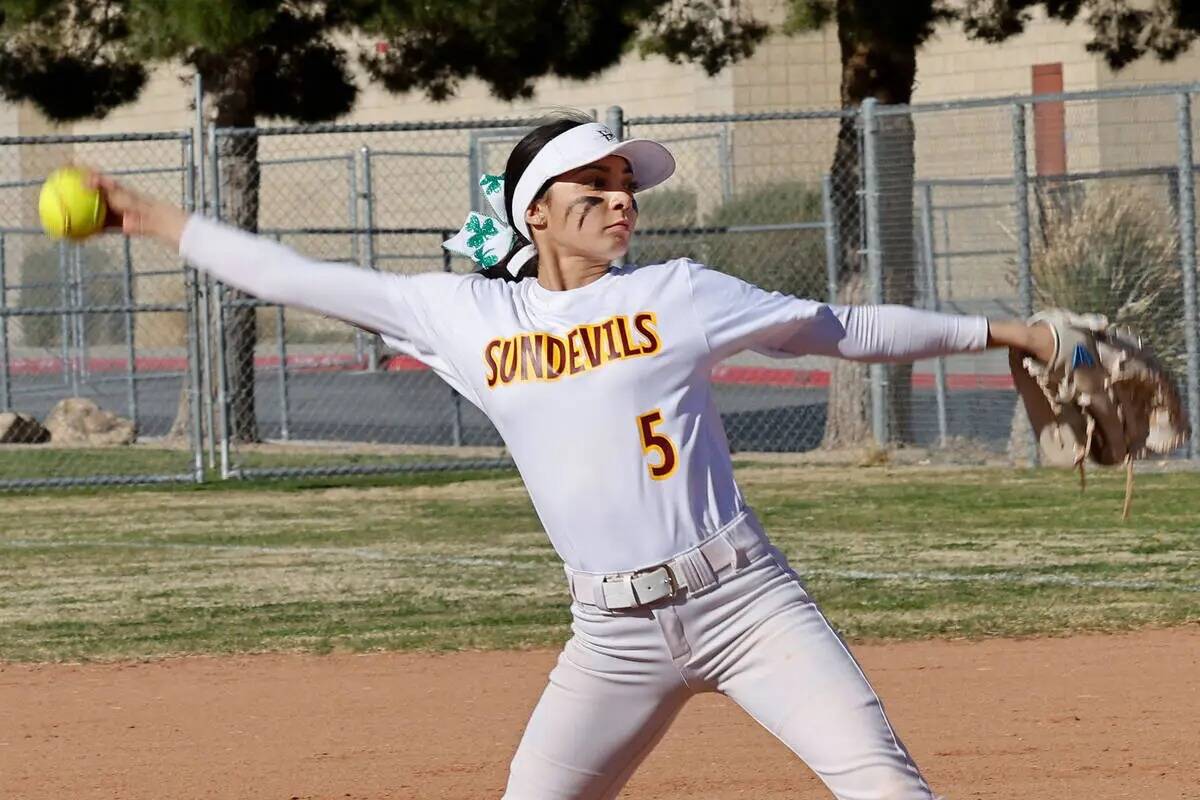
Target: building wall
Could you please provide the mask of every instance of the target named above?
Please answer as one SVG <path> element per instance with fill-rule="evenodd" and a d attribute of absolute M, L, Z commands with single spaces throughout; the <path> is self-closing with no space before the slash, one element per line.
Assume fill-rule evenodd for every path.
<path fill-rule="evenodd" d="M 697 67 L 633 55 L 590 81 L 538 80 L 533 100 L 506 103 L 492 97 L 483 81 L 466 80 L 452 100 L 433 104 L 420 95 L 394 96 L 363 79 L 359 104 L 343 121 L 358 123 L 528 116 L 565 105 L 604 115 L 609 105 L 621 105 L 628 120 L 650 115 L 753 113 L 784 109 L 827 110 L 839 106 L 840 67 L 836 31 L 831 28 L 794 37 L 772 36 L 753 57 L 711 78 Z M 350 226 L 367 211 L 350 199 L 361 183 L 362 147 L 370 148 L 377 201 L 372 211 L 376 226 L 453 226 L 478 201 L 463 162 L 496 172 L 513 138 L 472 139 L 468 131 L 262 138 L 260 156 L 264 163 L 261 222 L 264 227 Z M 955 25 L 941 28 L 919 53 L 914 103 L 1030 93 L 1033 65 L 1061 63 L 1065 92 L 1200 78 L 1200 46 L 1169 65 L 1145 58 L 1116 75 L 1085 50 L 1088 28 L 1036 19 L 1025 33 L 999 46 L 972 42 Z M 817 190 L 832 161 L 836 119 L 632 126 L 631 133 L 668 141 L 679 161 L 679 171 L 655 214 L 671 204 L 693 205 L 702 220 L 730 197 L 746 195 L 773 183 L 799 183 Z M 1175 145 L 1173 98 L 1066 104 L 1064 141 L 1069 171 L 1115 169 L 1138 165 L 1172 163 Z M 923 112 L 915 114 L 917 178 L 981 178 L 1012 174 L 1011 109 L 1001 108 Z M 104 118 L 56 128 L 27 106 L 0 105 L 0 135 L 185 130 L 194 125 L 191 78 L 180 64 L 156 69 L 139 101 Z M 1003 210 L 1012 193 L 1005 187 L 938 188 L 936 222 L 947 249 L 1012 250 L 1012 234 Z M 166 147 L 128 145 L 19 147 L 0 154 L 0 182 L 39 179 L 55 165 L 72 158 L 111 168 L 136 169 L 182 163 L 182 156 Z M 983 292 L 996 290 L 1010 266 L 1002 255 L 946 258 L 940 274 L 949 295 L 975 283 Z M 423 269 L 437 254 L 438 235 L 378 237 L 376 255 L 391 269 Z M 349 235 L 296 236 L 287 241 L 327 259 L 362 259 L 362 242 Z M 36 225 L 32 190 L 0 189 L 0 213 L 24 226 Z M 142 177 L 141 185 L 174 199 L 182 188 L 177 176 Z M 777 0 L 758 0 L 756 11 L 777 22 L 782 13 Z M 19 262 L 26 243 L 11 243 L 10 264 Z M 1028 137 L 1031 167 L 1035 129 L 1030 119 Z M 316 158 L 302 164 L 273 162 Z"/>
<path fill-rule="evenodd" d="M 980 97 L 1030 93 L 1030 69 L 1033 64 L 1062 62 L 1065 91 L 1084 91 L 1096 88 L 1098 83 L 1098 61 L 1083 48 L 1089 37 L 1087 28 L 1081 24 L 1069 25 L 1046 19 L 1039 11 L 1023 33 L 995 46 L 968 39 L 959 25 L 942 26 L 919 54 L 914 102 L 927 102 Z"/>
<path fill-rule="evenodd" d="M 1025 33 L 998 46 L 969 41 L 958 26 L 943 27 L 920 53 L 914 104 L 990 96 L 1025 95 L 1032 93 L 1034 65 L 1061 65 L 1062 91 L 1069 93 L 1147 84 L 1200 80 L 1200 48 L 1169 65 L 1147 57 L 1116 74 L 1084 47 L 1092 34 L 1085 24 L 1064 25 L 1038 16 Z M 1029 170 L 1036 174 L 1041 168 L 1034 143 L 1051 148 L 1057 138 L 1069 173 L 1107 174 L 1111 171 L 1172 163 L 1176 153 L 1175 97 L 1065 102 L 1026 116 L 1026 148 Z M 1011 184 L 969 186 L 943 182 L 918 193 L 918 225 L 924 211 L 924 199 L 931 199 L 934 248 L 944 254 L 936 260 L 942 300 L 969 302 L 972 297 L 1011 295 L 1016 224 Z M 914 114 L 918 178 L 998 178 L 1013 174 L 1012 106 L 1001 105 L 987 108 L 925 112 Z M 1154 202 L 1168 202 L 1169 183 L 1162 177 L 1097 177 L 1079 185 L 1082 191 L 1136 192 Z M 1036 226 L 1038 207 L 1036 192 L 1031 210 Z"/>
<path fill-rule="evenodd" d="M 789 37 L 773 36 L 761 46 L 754 56 L 731 70 L 734 89 L 733 111 L 742 115 L 786 109 L 833 110 L 840 106 L 840 60 L 836 32 L 832 27 L 816 32 Z M 838 124 L 836 118 L 781 122 L 738 122 L 731 126 L 733 186 L 736 191 L 746 191 L 767 182 L 800 180 L 818 184 L 832 162 Z"/>
<path fill-rule="evenodd" d="M 644 59 L 635 54 L 593 79 L 583 82 L 552 78 L 537 81 L 534 99 L 509 103 L 494 99 L 480 80 L 464 81 L 455 97 L 444 103 L 432 103 L 419 94 L 395 96 L 361 78 L 363 90 L 356 108 L 344 122 L 374 122 L 523 116 L 564 105 L 602 114 L 609 105 L 620 104 L 628 116 L 737 112 L 746 113 L 785 109 L 829 109 L 838 106 L 839 57 L 836 33 L 831 27 L 819 32 L 789 37 L 777 35 L 767 39 L 752 58 L 711 79 L 696 66 L 672 64 L 659 57 Z M 1066 92 L 1163 82 L 1185 82 L 1200 79 L 1200 47 L 1166 65 L 1148 57 L 1114 74 L 1083 47 L 1091 35 L 1084 24 L 1066 25 L 1037 18 L 1022 35 L 996 46 L 968 40 L 958 26 L 943 26 L 919 53 L 914 102 L 920 103 L 986 96 L 1029 93 L 1032 64 L 1062 63 Z M 0 132 L 31 134 L 53 130 L 86 133 L 173 130 L 193 125 L 191 77 L 182 65 L 166 65 L 154 71 L 140 99 L 100 120 L 90 120 L 58 128 L 46 124 L 33 110 L 0 104 Z M 775 22 L 782 16 L 778 1 L 758 0 L 756 12 Z M 948 132 L 947 139 L 963 139 Z"/>

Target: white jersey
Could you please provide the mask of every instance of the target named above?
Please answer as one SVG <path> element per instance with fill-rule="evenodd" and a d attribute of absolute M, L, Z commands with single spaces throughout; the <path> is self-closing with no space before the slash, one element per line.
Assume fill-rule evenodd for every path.
<path fill-rule="evenodd" d="M 556 551 L 570 568 L 590 572 L 621 572 L 660 563 L 703 540 L 742 513 L 746 505 L 734 479 L 728 445 L 713 397 L 709 371 L 720 360 L 747 348 L 774 356 L 824 355 L 875 361 L 907 360 L 984 348 L 988 328 L 985 318 L 944 315 L 891 306 L 838 307 L 762 290 L 738 279 L 683 259 L 651 266 L 614 269 L 590 285 L 566 291 L 548 291 L 534 279 L 514 282 L 441 272 L 404 276 L 312 261 L 281 245 L 199 217 L 191 218 L 179 244 L 182 257 L 220 280 L 272 302 L 304 307 L 380 332 L 391 345 L 428 365 L 491 419 L 506 443 Z"/>

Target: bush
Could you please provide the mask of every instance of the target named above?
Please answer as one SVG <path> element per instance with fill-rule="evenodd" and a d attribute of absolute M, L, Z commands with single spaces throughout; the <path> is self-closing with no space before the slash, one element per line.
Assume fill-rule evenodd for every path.
<path fill-rule="evenodd" d="M 637 230 L 695 228 L 698 223 L 698 203 L 695 191 L 685 188 L 659 188 L 638 196 L 639 214 Z M 672 259 L 685 257 L 703 261 L 703 243 L 701 235 L 684 233 L 649 234 L 642 232 L 635 235 L 629 254 L 629 260 L 633 263 L 644 265 L 664 262 Z"/>
<path fill-rule="evenodd" d="M 824 230 L 817 229 L 712 234 L 706 237 L 707 264 L 764 288 L 810 298 L 824 299 L 827 292 Z M 762 185 L 734 196 L 712 212 L 706 221 L 707 226 L 733 226 L 779 224 L 823 221 L 823 210 L 820 190 L 800 181 L 787 181 Z"/>
<path fill-rule="evenodd" d="M 59 245 L 50 245 L 30 252 L 22 259 L 18 307 L 23 308 L 59 308 L 65 305 L 63 297 L 63 278 Z M 81 246 L 83 269 L 83 305 L 110 305 L 123 303 L 123 285 L 110 256 L 104 251 L 94 247 Z M 62 344 L 62 316 L 58 315 L 20 316 L 23 342 L 28 346 L 52 348 Z M 118 312 L 85 315 L 85 334 L 90 345 L 118 343 L 124 340 L 124 316 Z M 74 256 L 69 247 L 63 257 L 70 259 Z"/>
<path fill-rule="evenodd" d="M 1111 323 L 1134 330 L 1172 372 L 1180 374 L 1186 360 L 1184 337 L 1182 277 L 1179 265 L 1179 242 L 1174 214 L 1159 201 L 1140 191 L 1094 186 L 1081 195 L 1056 194 L 1042 203 L 1040 236 L 1035 236 L 1030 260 L 1036 308 L 1061 307 L 1080 312 L 1105 314 Z"/>
<path fill-rule="evenodd" d="M 662 235 L 640 233 L 630 251 L 630 260 L 639 264 L 657 263 L 680 257 L 688 257 L 762 287 L 803 297 L 826 298 L 825 233 L 820 228 L 788 231 L 753 231 L 706 234 L 680 232 Z M 788 181 L 762 185 L 733 196 L 700 220 L 696 192 L 681 188 L 654 190 L 639 198 L 639 230 L 670 228 L 727 227 L 823 221 L 823 210 L 820 190 L 800 181 Z"/>

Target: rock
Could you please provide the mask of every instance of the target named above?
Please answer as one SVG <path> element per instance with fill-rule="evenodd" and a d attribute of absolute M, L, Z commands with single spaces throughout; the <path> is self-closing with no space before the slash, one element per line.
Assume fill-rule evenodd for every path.
<path fill-rule="evenodd" d="M 48 442 L 51 437 L 50 432 L 44 427 L 31 415 L 17 412 L 0 413 L 0 443 L 7 444 L 38 444 Z"/>
<path fill-rule="evenodd" d="M 55 405 L 43 424 L 49 430 L 53 444 L 99 446 L 132 444 L 136 438 L 136 429 L 132 422 L 102 409 L 93 401 L 83 398 L 66 398 Z"/>

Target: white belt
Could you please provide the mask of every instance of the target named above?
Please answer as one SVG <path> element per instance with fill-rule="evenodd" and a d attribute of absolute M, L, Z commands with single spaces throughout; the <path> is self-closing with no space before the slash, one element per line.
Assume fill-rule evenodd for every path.
<path fill-rule="evenodd" d="M 589 573 L 566 568 L 572 597 L 578 602 L 608 610 L 618 610 L 642 607 L 676 595 L 686 588 L 693 595 L 701 594 L 717 585 L 719 575 L 744 566 L 771 546 L 752 513 L 747 511 L 710 538 L 662 564 L 630 572 L 610 574 Z"/>

